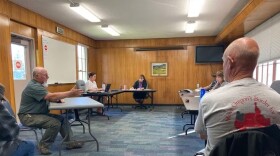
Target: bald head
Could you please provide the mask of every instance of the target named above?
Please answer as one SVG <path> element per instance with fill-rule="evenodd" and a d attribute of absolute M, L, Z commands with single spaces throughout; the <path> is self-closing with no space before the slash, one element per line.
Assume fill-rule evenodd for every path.
<path fill-rule="evenodd" d="M 48 73 L 46 69 L 42 67 L 35 67 L 33 70 L 33 79 L 42 84 L 46 82 L 47 82 L 47 81 L 49 77 L 48 78 Z"/>
<path fill-rule="evenodd" d="M 248 77 L 252 77 L 259 55 L 259 49 L 258 44 L 254 40 L 250 38 L 244 37 L 245 38 L 240 38 L 234 41 L 229 45 L 225 51 L 223 56 L 224 64 L 223 63 L 224 69 L 225 79 L 230 82 L 234 80 L 242 79 L 243 78 Z"/>
<path fill-rule="evenodd" d="M 46 69 L 42 67 L 35 67 L 33 70 L 33 77 L 36 77 L 36 75 L 42 73 L 44 71 L 46 71 Z"/>

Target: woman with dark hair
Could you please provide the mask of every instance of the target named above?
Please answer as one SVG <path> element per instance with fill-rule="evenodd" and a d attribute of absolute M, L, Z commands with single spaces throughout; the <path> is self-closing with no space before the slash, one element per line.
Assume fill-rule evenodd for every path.
<path fill-rule="evenodd" d="M 102 88 L 98 88 L 97 84 L 95 80 L 96 80 L 96 73 L 94 72 L 90 72 L 88 75 L 88 81 L 86 83 L 86 91 L 89 92 L 95 92 L 104 90 Z M 102 109 L 100 106 L 98 109 L 97 107 L 97 112 L 101 114 L 103 113 Z M 97 96 L 99 97 L 95 100 L 99 101 L 101 100 L 101 96 Z"/>
<path fill-rule="evenodd" d="M 89 78 L 87 82 L 86 83 L 86 91 L 92 92 L 97 91 L 101 91 L 102 89 L 103 88 L 98 88 L 97 84 L 95 80 L 96 80 L 96 74 L 95 72 L 91 72 L 88 74 L 88 78 Z"/>
<path fill-rule="evenodd" d="M 147 82 L 144 75 L 142 73 L 139 77 L 139 78 L 134 84 L 132 89 L 141 90 L 143 90 L 147 88 Z M 134 92 L 133 95 L 133 97 L 137 103 L 138 102 L 141 106 L 142 105 L 147 93 L 145 92 Z"/>

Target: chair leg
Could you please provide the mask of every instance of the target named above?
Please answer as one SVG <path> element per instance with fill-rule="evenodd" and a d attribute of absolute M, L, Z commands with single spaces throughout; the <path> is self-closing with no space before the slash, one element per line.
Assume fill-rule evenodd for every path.
<path fill-rule="evenodd" d="M 186 129 L 185 134 L 186 136 L 188 133 L 187 134 L 188 130 L 193 129 L 194 129 L 194 127 L 190 127 Z"/>
<path fill-rule="evenodd" d="M 39 141 L 37 133 L 35 129 L 33 129 L 33 131 L 35 134 L 36 140 L 39 145 Z"/>
<path fill-rule="evenodd" d="M 145 99 L 135 99 L 135 101 L 139 104 L 134 107 L 135 109 L 138 108 L 143 109 L 141 108 L 148 109 L 146 108 L 148 107 L 143 104 L 144 100 Z"/>
<path fill-rule="evenodd" d="M 185 131 L 185 127 L 190 124 L 185 124 L 183 127 L 183 131 Z"/>

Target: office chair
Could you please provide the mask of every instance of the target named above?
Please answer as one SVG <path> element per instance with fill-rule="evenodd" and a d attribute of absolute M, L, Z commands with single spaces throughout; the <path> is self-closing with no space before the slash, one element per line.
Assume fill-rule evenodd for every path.
<path fill-rule="evenodd" d="M 35 135 L 37 143 L 39 143 L 38 135 L 37 134 L 37 130 L 41 130 L 41 135 L 42 133 L 42 129 L 34 127 L 30 127 L 22 125 L 21 123 L 17 123 L 20 129 L 20 131 L 33 131 Z M 3 101 L 2 103 L 3 105 L 9 112 L 15 119 L 16 117 L 11 107 L 9 102 L 7 101 Z"/>
<path fill-rule="evenodd" d="M 194 129 L 193 125 L 195 124 L 196 117 L 198 114 L 199 101 L 199 97 L 194 95 L 196 94 L 195 93 L 183 90 L 180 90 L 178 93 L 182 100 L 186 109 L 186 111 L 181 114 L 183 118 L 183 114 L 189 114 L 191 118 L 191 119 L 190 123 L 186 123 L 183 127 L 183 131 L 185 131 L 186 136 L 189 129 Z M 185 130 L 185 128 L 187 125 L 191 125 L 193 127 L 190 127 Z"/>
<path fill-rule="evenodd" d="M 278 80 L 274 81 L 271 85 L 271 88 L 275 90 L 276 92 L 280 94 L 280 80 Z"/>
<path fill-rule="evenodd" d="M 272 125 L 268 127 L 259 128 L 255 129 L 250 129 L 243 131 L 234 132 L 234 133 L 228 135 L 223 139 L 218 142 L 211 151 L 209 156 L 280 156 L 280 131 L 277 125 Z"/>

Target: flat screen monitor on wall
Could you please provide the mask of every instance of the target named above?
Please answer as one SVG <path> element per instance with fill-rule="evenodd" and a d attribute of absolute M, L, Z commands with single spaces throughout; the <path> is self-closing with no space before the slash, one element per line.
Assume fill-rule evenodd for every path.
<path fill-rule="evenodd" d="M 222 58 L 224 51 L 224 47 L 222 46 L 196 46 L 195 59 L 195 63 L 200 64 L 215 63 L 219 63 L 223 62 Z"/>

